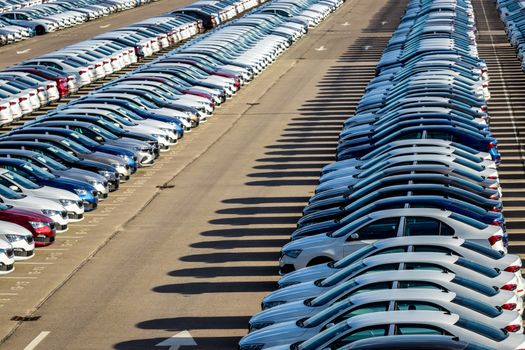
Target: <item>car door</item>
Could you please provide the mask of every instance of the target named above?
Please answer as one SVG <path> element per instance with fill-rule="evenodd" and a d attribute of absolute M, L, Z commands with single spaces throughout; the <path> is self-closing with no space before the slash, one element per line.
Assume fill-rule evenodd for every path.
<path fill-rule="evenodd" d="M 344 256 L 348 255 L 360 248 L 367 245 L 372 244 L 377 240 L 395 237 L 397 236 L 400 222 L 400 217 L 392 217 L 390 218 L 384 218 L 371 222 L 351 233 L 347 237 L 344 246 Z"/>

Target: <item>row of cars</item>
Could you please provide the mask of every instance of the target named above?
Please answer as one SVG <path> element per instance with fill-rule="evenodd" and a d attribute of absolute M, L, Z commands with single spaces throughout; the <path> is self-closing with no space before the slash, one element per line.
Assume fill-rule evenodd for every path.
<path fill-rule="evenodd" d="M 96 210 L 98 202 L 108 197 L 109 192 L 118 190 L 121 182 L 128 180 L 139 167 L 152 166 L 163 151 L 167 151 L 185 134 L 212 116 L 215 109 L 261 72 L 295 41 L 305 34 L 310 22 L 301 17 L 306 14 L 312 23 L 317 23 L 342 3 L 337 1 L 319 4 L 312 0 L 298 4 L 276 0 L 229 24 L 210 32 L 118 79 L 102 86 L 85 96 L 71 101 L 0 137 L 0 203 L 0 225 L 4 222 L 18 225 L 18 232 L 24 231 L 32 247 L 23 248 L 15 241 L 4 242 L 0 252 L 0 273 L 7 273 L 13 270 L 13 260 L 18 259 L 25 248 L 24 256 L 33 255 L 32 246 L 52 244 L 56 232 L 66 231 L 70 222 L 82 220 L 85 212 Z M 276 14 L 275 8 L 291 14 L 285 16 Z M 35 72 L 43 67 L 34 64 Z M 104 47 L 112 47 L 109 39 Z M 292 13 L 303 14 L 295 18 Z"/>
<path fill-rule="evenodd" d="M 28 0 L 30 1 L 24 0 L 0 0 L 0 13 L 19 9 L 32 6 L 39 4 L 41 4 L 45 1 L 41 0 Z"/>
<path fill-rule="evenodd" d="M 489 130 L 487 108 L 489 98 L 487 66 L 477 55 L 474 14 L 470 0 L 411 0 L 376 69 L 376 76 L 370 81 L 354 115 L 346 120 L 340 135 L 335 162 L 324 167 L 317 187 L 288 243 L 281 249 L 279 289 L 265 296 L 261 304 L 262 310 L 249 320 L 249 333 L 239 341 L 240 350 L 458 349 L 484 350 L 525 349 L 522 321 L 525 282 L 521 274 L 522 259 L 507 252 L 508 241 L 502 209 L 497 167 L 500 160 L 496 141 Z"/>
<path fill-rule="evenodd" d="M 131 9 L 157 0 L 56 0 L 56 1 L 34 4 L 24 7 L 21 6 L 0 12 L 0 46 L 24 40 L 36 35 L 40 35 L 75 26 L 113 13 Z"/>
<path fill-rule="evenodd" d="M 506 33 L 511 44 L 515 49 L 518 57 L 522 63 L 522 70 L 525 71 L 525 17 L 525 3 L 517 0 L 497 0 L 496 3 L 497 9 L 504 24 Z"/>
<path fill-rule="evenodd" d="M 29 60 L 0 71 L 0 125 L 8 124 L 45 106 L 77 91 L 81 88 L 115 73 L 132 64 L 158 53 L 207 30 L 206 22 L 219 17 L 223 9 L 235 8 L 235 16 L 261 4 L 262 0 L 222 0 L 213 2 L 213 6 L 207 1 L 197 2 L 182 9 L 151 18 L 99 35 L 90 39 Z M 228 18 L 221 18 L 216 25 L 224 22 Z"/>

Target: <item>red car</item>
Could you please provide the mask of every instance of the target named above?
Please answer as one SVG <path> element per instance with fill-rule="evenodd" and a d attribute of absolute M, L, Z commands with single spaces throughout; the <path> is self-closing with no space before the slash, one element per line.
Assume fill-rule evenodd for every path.
<path fill-rule="evenodd" d="M 4 70 L 8 72 L 13 71 L 24 72 L 31 73 L 56 82 L 58 91 L 59 91 L 61 97 L 69 95 L 73 92 L 70 88 L 68 82 L 75 79 L 74 76 L 71 76 L 64 72 L 58 73 L 45 68 L 48 68 L 44 66 L 38 68 L 33 66 L 15 66 Z"/>
<path fill-rule="evenodd" d="M 22 209 L 16 209 L 11 206 L 0 204 L 0 221 L 4 221 L 17 224 L 29 230 L 33 235 L 35 242 L 35 246 L 46 246 L 51 244 L 54 242 L 56 233 L 54 227 L 53 220 L 48 217 L 47 216 Z"/>

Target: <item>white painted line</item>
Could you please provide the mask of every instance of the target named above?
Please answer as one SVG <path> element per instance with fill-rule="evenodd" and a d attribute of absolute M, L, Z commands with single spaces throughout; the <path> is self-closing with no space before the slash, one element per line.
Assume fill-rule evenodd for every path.
<path fill-rule="evenodd" d="M 111 24 L 105 24 L 107 25 L 102 25 L 98 27 L 102 29 L 105 28 L 109 28 L 107 27 L 111 26 Z"/>
<path fill-rule="evenodd" d="M 17 279 L 15 280 L 24 279 L 35 279 L 38 277 L 29 276 L 23 277 L 25 276 L 0 276 L 0 279 Z"/>
<path fill-rule="evenodd" d="M 42 332 L 25 347 L 24 350 L 33 350 L 51 333 L 48 331 L 44 331 Z"/>
<path fill-rule="evenodd" d="M 169 346 L 169 350 L 177 350 L 182 346 L 196 346 L 197 344 L 191 335 L 188 331 L 182 331 L 167 339 L 155 345 L 156 347 L 161 346 Z"/>
<path fill-rule="evenodd" d="M 0 293 L 0 296 L 16 296 L 19 294 L 17 293 Z"/>
<path fill-rule="evenodd" d="M 321 47 L 314 49 L 317 51 L 323 51 L 328 50 L 323 46 L 319 46 Z"/>
<path fill-rule="evenodd" d="M 24 49 L 26 50 L 16 51 L 16 52 L 18 55 L 22 54 L 27 53 L 32 50 L 30 49 Z"/>
<path fill-rule="evenodd" d="M 57 251 L 67 251 L 70 249 L 62 248 L 45 248 L 45 250 L 39 250 L 42 252 Z"/>
<path fill-rule="evenodd" d="M 365 51 L 367 51 L 372 47 L 370 45 L 366 45 L 364 48 Z"/>
<path fill-rule="evenodd" d="M 349 22 L 345 22 L 341 25 L 344 26 L 349 26 L 350 25 Z"/>

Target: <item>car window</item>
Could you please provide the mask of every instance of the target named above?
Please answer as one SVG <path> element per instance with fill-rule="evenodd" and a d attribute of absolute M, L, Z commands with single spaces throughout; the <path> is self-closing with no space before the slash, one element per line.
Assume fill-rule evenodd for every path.
<path fill-rule="evenodd" d="M 416 310 L 437 311 L 445 311 L 442 307 L 436 304 L 428 302 L 416 301 L 397 301 L 395 307 L 396 310 L 404 311 L 409 310 Z"/>
<path fill-rule="evenodd" d="M 459 214 L 455 213 L 450 213 L 449 218 L 459 221 L 474 227 L 478 229 L 485 229 L 489 226 L 481 222 Z"/>
<path fill-rule="evenodd" d="M 402 253 L 407 252 L 408 248 L 407 246 L 403 246 L 401 247 L 396 247 L 388 248 L 381 250 L 380 250 L 373 254 L 374 255 L 390 254 L 395 253 Z"/>
<path fill-rule="evenodd" d="M 465 240 L 461 246 L 467 249 L 474 251 L 483 255 L 491 258 L 497 260 L 501 259 L 501 258 L 505 255 L 500 252 L 488 247 L 487 247 L 475 242 Z"/>
<path fill-rule="evenodd" d="M 397 263 L 393 263 L 389 264 L 383 264 L 371 267 L 361 272 L 354 275 L 355 277 L 371 273 L 379 272 L 384 271 L 389 271 L 398 270 L 399 268 L 399 264 Z"/>
<path fill-rule="evenodd" d="M 440 328 L 428 325 L 408 324 L 401 325 L 396 325 L 396 335 L 449 335 L 449 333 L 444 330 Z"/>
<path fill-rule="evenodd" d="M 492 278 L 494 278 L 500 275 L 500 271 L 492 267 L 483 265 L 474 261 L 459 257 L 455 264 L 466 268 L 479 273 L 485 276 Z"/>
<path fill-rule="evenodd" d="M 332 323 L 336 324 L 352 317 L 356 316 L 375 312 L 388 311 L 389 302 L 378 302 L 376 303 L 371 303 L 360 306 L 348 312 L 344 313 L 333 320 Z"/>
<path fill-rule="evenodd" d="M 441 246 L 421 245 L 414 245 L 413 248 L 413 252 L 428 252 L 443 253 L 448 254 L 459 255 L 450 249 L 446 247 Z"/>
<path fill-rule="evenodd" d="M 445 290 L 445 288 L 437 284 L 432 282 L 422 281 L 398 281 L 397 284 L 397 288 L 421 288 L 432 289 Z"/>
<path fill-rule="evenodd" d="M 433 218 L 423 217 L 407 217 L 405 220 L 404 236 L 436 235 L 449 236 L 453 235 L 454 231 L 451 227 L 444 223 L 438 220 Z"/>
<path fill-rule="evenodd" d="M 468 288 L 487 296 L 494 296 L 498 294 L 498 289 L 495 287 L 488 286 L 469 279 L 464 278 L 457 276 L 451 281 L 451 282 Z"/>
<path fill-rule="evenodd" d="M 404 264 L 404 269 L 407 270 L 428 270 L 446 272 L 450 272 L 445 268 L 436 264 L 428 263 L 409 262 Z"/>
<path fill-rule="evenodd" d="M 376 325 L 378 326 L 373 326 L 359 329 L 352 332 L 338 339 L 330 344 L 329 348 L 336 349 L 343 346 L 359 340 L 364 339 L 381 336 L 387 335 L 388 327 L 387 325 Z"/>
<path fill-rule="evenodd" d="M 503 312 L 502 308 L 492 306 L 492 305 L 476 300 L 472 298 L 468 298 L 457 295 L 451 302 L 465 307 L 476 311 L 492 318 L 494 318 L 502 314 Z"/>
<path fill-rule="evenodd" d="M 509 336 L 508 332 L 504 332 L 504 331 L 482 323 L 472 320 L 460 318 L 455 325 L 488 338 L 498 342 L 505 340 Z"/>
<path fill-rule="evenodd" d="M 375 221 L 367 225 L 362 228 L 357 232 L 359 236 L 358 239 L 361 240 L 365 240 L 370 239 L 374 240 L 395 237 L 397 234 L 399 223 L 399 218 L 396 217 L 392 218 L 386 218 Z"/>
<path fill-rule="evenodd" d="M 365 293 L 371 291 L 378 290 L 391 289 L 392 285 L 392 282 L 376 282 L 378 283 L 373 283 L 363 286 L 359 288 L 355 288 L 355 287 L 343 289 L 342 285 L 335 288 L 320 296 L 315 300 L 324 300 L 324 301 L 333 299 L 334 297 L 338 297 L 337 301 L 340 301 L 346 299 L 350 296 L 356 295 L 361 293 Z M 324 305 L 319 303 L 318 305 Z M 330 299 L 327 298 L 330 297 Z"/>

